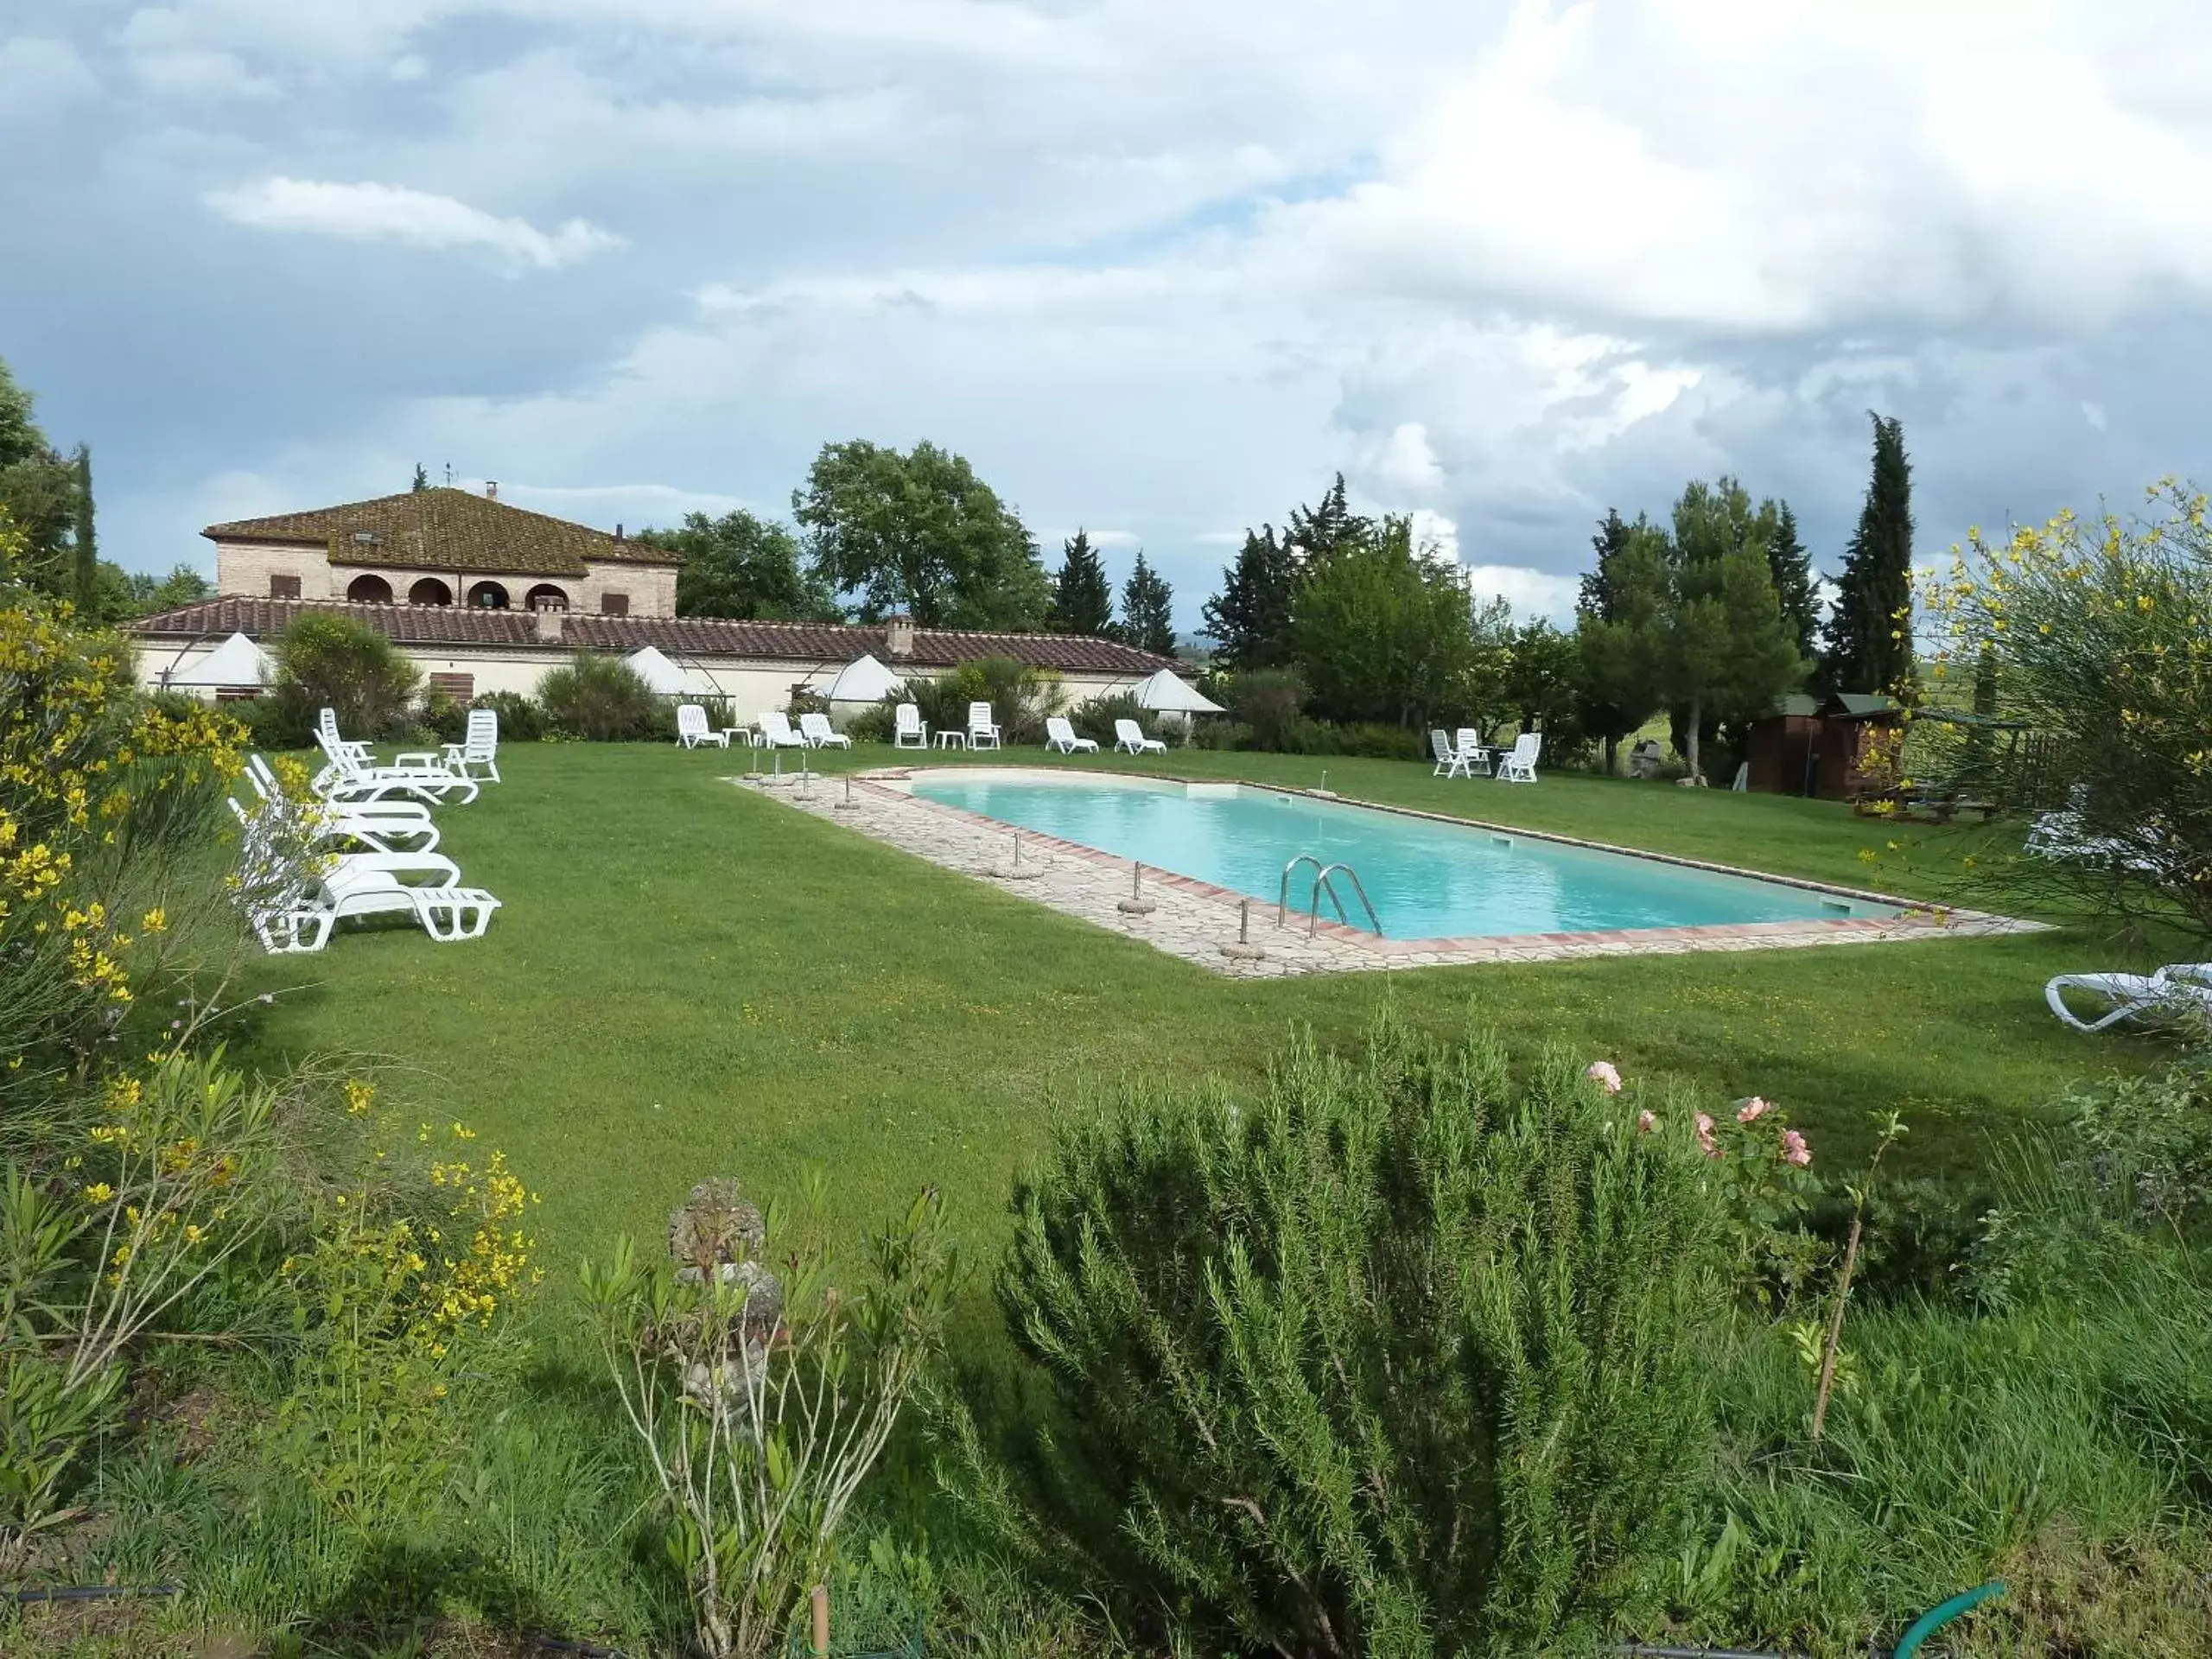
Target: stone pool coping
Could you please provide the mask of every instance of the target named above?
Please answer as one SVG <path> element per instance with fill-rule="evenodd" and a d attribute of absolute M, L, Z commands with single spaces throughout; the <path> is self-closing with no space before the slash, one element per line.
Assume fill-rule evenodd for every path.
<path fill-rule="evenodd" d="M 803 791 L 796 774 L 731 779 L 948 868 L 1001 880 L 1012 892 L 1223 973 L 1242 977 L 1503 962 L 1555 961 L 1630 955 L 1726 951 L 1999 935 L 2043 931 L 2043 924 L 1942 906 L 1912 906 L 1891 895 L 1449 814 L 1340 798 L 1322 791 L 1132 771 L 1071 772 L 1047 766 L 895 766 L 849 774 L 852 791 L 849 810 L 821 773 Z M 1331 801 L 1419 819 L 1764 881 L 1903 909 L 1896 915 L 1574 932 L 1390 939 L 1336 921 L 1278 926 L 1262 899 L 1173 872 L 1145 866 L 1142 912 L 1128 910 L 1130 861 L 912 793 L 917 774 L 1059 780 L 1106 776 L 1175 785 L 1217 782 L 1283 796 Z M 1244 913 L 1259 953 L 1231 952 Z M 1015 872 L 1008 854 L 1016 838 L 1031 868 Z"/>

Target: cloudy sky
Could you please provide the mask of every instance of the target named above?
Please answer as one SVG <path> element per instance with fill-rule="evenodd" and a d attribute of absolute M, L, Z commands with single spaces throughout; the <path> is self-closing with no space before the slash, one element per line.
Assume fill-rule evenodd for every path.
<path fill-rule="evenodd" d="M 2163 473 L 2209 474 L 2202 379 L 2212 334 L 2212 20 L 2197 0 L 0 0 L 0 345 L 57 442 L 94 446 L 107 552 L 136 569 L 207 561 L 201 524 L 404 488 L 416 461 L 547 512 L 631 528 L 736 502 L 778 513 L 825 439 L 935 440 L 967 454 L 1047 545 L 1084 524 L 1121 572 L 1140 543 L 1173 580 L 1187 626 L 1245 524 L 1281 518 L 1341 467 L 1367 505 L 1417 512 L 1485 584 L 1536 610 L 1560 607 L 1604 508 L 1662 510 L 1685 479 L 1727 472 L 1796 503 L 1818 556 L 1832 564 L 1864 488 L 1870 406 L 1905 420 L 1924 552 L 1982 523 L 2133 496 Z"/>

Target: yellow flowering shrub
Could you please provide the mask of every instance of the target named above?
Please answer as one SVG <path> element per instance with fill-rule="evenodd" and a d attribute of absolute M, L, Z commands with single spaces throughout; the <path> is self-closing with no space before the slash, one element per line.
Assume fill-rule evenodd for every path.
<path fill-rule="evenodd" d="M 1937 646 L 1928 669 L 1932 696 L 1957 696 L 1961 681 L 1977 681 L 1977 703 L 2025 727 L 2031 738 L 2018 751 L 2039 769 L 2044 804 L 2071 814 L 2056 843 L 2063 855 L 2027 861 L 2024 868 L 2095 888 L 2100 906 L 2159 916 L 2212 935 L 2212 537 L 2207 497 L 2169 479 L 2147 491 L 2145 512 L 2133 518 L 2110 512 L 2086 520 L 2064 512 L 2041 526 L 2015 525 L 1999 537 L 1973 530 L 1943 570 L 1922 573 L 1918 597 Z M 2016 779 L 2021 794 L 2038 779 Z"/>
<path fill-rule="evenodd" d="M 213 790 L 238 771 L 243 728 L 211 708 L 161 709 L 141 698 L 131 679 L 128 649 L 118 640 L 74 627 L 67 606 L 0 605 L 0 947 L 16 969 L 0 987 L 0 1058 L 20 1084 L 22 1057 L 66 1060 L 117 1025 L 135 995 L 134 981 L 157 978 L 171 930 L 167 903 L 121 906 L 156 864 L 152 843 L 188 842 L 204 831 Z"/>
<path fill-rule="evenodd" d="M 341 1084 L 340 1119 L 356 1141 L 357 1178 L 321 1195 L 308 1242 L 280 1265 L 301 1349 L 293 1387 L 279 1412 L 286 1460 L 341 1516 L 363 1528 L 378 1524 L 420 1503 L 449 1469 L 467 1420 L 466 1392 L 491 1386 L 507 1343 L 507 1318 L 542 1278 L 524 1218 L 534 1200 L 497 1150 L 477 1158 L 472 1132 L 458 1122 L 439 1134 L 423 1124 L 410 1132 L 379 1106 L 374 1084 L 351 1077 Z"/>

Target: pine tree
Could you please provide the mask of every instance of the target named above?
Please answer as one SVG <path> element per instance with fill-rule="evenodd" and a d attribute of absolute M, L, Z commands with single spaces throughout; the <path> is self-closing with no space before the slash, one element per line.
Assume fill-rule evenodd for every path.
<path fill-rule="evenodd" d="M 1140 550 L 1131 576 L 1124 586 L 1122 596 L 1122 636 L 1129 644 L 1165 657 L 1175 654 L 1175 633 L 1173 623 L 1171 585 L 1150 568 Z"/>
<path fill-rule="evenodd" d="M 75 602 L 79 611 L 88 618 L 95 615 L 99 608 L 99 572 L 95 529 L 92 470 L 88 445 L 79 443 L 74 458 L 75 484 L 73 538 Z"/>
<path fill-rule="evenodd" d="M 1809 660 L 1815 655 L 1820 623 L 1818 594 L 1808 553 L 1800 540 L 1793 511 L 1786 500 L 1780 501 L 1775 529 L 1767 550 L 1770 569 L 1783 613 L 1801 655 Z"/>
<path fill-rule="evenodd" d="M 1271 524 L 1257 533 L 1249 530 L 1235 564 L 1224 569 L 1223 590 L 1203 605 L 1202 613 L 1205 631 L 1216 642 L 1217 660 L 1234 669 L 1246 671 L 1282 666 L 1289 660 L 1293 596 L 1297 577 L 1297 558 L 1287 539 L 1280 539 Z"/>
<path fill-rule="evenodd" d="M 1911 677 L 1910 578 L 1913 524 L 1910 507 L 1910 470 L 1899 421 L 1870 412 L 1874 435 L 1872 475 L 1859 523 L 1848 546 L 1827 633 L 1822 676 L 1832 689 L 1841 691 L 1881 691 L 1904 683 Z"/>
<path fill-rule="evenodd" d="M 1064 563 L 1055 576 L 1055 588 L 1049 616 L 1050 626 L 1058 632 L 1109 638 L 1114 631 L 1112 590 L 1104 568 L 1082 528 L 1064 543 Z"/>
<path fill-rule="evenodd" d="M 412 492 L 420 493 L 427 491 L 429 486 L 425 467 L 418 461 L 415 466 L 411 487 Z"/>
<path fill-rule="evenodd" d="M 1344 475 L 1339 471 L 1315 509 L 1294 508 L 1283 541 L 1306 560 L 1323 558 L 1345 548 L 1369 546 L 1375 529 L 1370 520 L 1349 511 Z"/>
<path fill-rule="evenodd" d="M 1630 527 L 1616 509 L 1609 508 L 1591 543 L 1597 559 L 1594 568 L 1580 576 L 1577 613 L 1591 616 L 1601 622 L 1611 623 L 1619 620 L 1620 598 L 1616 589 L 1615 570 L 1620 556 L 1629 548 Z"/>

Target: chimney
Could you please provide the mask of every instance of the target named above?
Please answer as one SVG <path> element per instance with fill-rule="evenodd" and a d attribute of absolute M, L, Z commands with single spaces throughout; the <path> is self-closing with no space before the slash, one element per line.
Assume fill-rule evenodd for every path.
<path fill-rule="evenodd" d="M 910 658 L 914 649 L 915 632 L 912 620 L 901 613 L 888 618 L 886 646 L 888 657 L 894 661 Z"/>
<path fill-rule="evenodd" d="M 613 537 L 616 541 L 620 542 L 626 539 L 624 524 L 619 520 L 613 530 Z"/>
<path fill-rule="evenodd" d="M 486 499 L 496 501 L 498 498 L 498 484 L 496 480 L 486 480 L 485 486 L 485 493 Z"/>
<path fill-rule="evenodd" d="M 560 644 L 564 637 L 564 612 L 551 608 L 539 608 L 531 612 L 537 639 L 540 643 Z"/>

